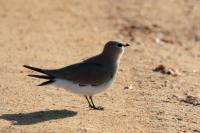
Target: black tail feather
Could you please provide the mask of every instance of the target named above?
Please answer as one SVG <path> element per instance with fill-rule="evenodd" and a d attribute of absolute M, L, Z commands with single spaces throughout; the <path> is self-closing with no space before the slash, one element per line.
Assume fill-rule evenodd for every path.
<path fill-rule="evenodd" d="M 31 75 L 33 74 L 28 75 L 28 76 L 36 78 L 47 79 L 49 80 L 47 81 L 46 81 L 38 85 L 38 86 L 42 86 L 50 84 L 54 82 L 55 82 L 54 79 L 56 77 L 49 75 L 51 74 L 46 73 L 45 70 L 38 68 L 32 67 L 27 65 L 23 65 L 23 67 L 36 71 L 42 73 L 46 75 Z"/>
<path fill-rule="evenodd" d="M 42 83 L 37 86 L 42 86 L 50 84 L 56 81 L 52 80 L 49 80 L 47 81 Z"/>
<path fill-rule="evenodd" d="M 23 65 L 23 67 L 36 71 L 44 74 L 48 75 L 45 71 L 39 68 L 32 67 L 27 65 Z"/>
<path fill-rule="evenodd" d="M 28 75 L 28 76 L 36 78 L 47 79 L 54 79 L 54 77 L 43 75 L 33 75 L 32 74 Z"/>

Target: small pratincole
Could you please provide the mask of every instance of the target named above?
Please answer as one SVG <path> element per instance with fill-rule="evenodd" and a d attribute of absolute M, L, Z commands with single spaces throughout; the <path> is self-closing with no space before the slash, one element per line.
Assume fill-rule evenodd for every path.
<path fill-rule="evenodd" d="M 43 69 L 25 65 L 24 66 L 24 67 L 41 73 L 44 75 L 27 75 L 29 76 L 37 78 L 47 79 L 47 81 L 40 84 L 38 86 L 50 85 L 54 85 L 58 87 L 61 87 L 71 92 L 79 94 L 84 96 L 86 99 L 88 103 L 90 108 L 100 110 L 104 109 L 101 107 L 96 107 L 93 101 L 92 97 L 96 94 L 103 91 L 112 85 L 113 82 L 120 62 L 120 59 L 124 51 L 125 46 L 126 47 L 130 45 L 128 44 L 115 41 L 110 41 L 105 44 L 103 51 L 99 54 L 95 56 L 85 60 L 79 63 L 73 64 L 62 68 L 56 69 Z"/>

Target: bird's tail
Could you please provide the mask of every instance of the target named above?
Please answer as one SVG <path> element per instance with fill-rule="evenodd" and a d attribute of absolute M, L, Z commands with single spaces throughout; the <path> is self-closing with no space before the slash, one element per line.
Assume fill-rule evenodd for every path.
<path fill-rule="evenodd" d="M 56 82 L 53 80 L 50 80 L 46 81 L 38 85 L 39 86 L 49 85 L 50 84 Z"/>
<path fill-rule="evenodd" d="M 42 69 L 38 68 L 26 65 L 23 65 L 23 67 L 36 71 L 44 74 L 49 75 Z"/>
<path fill-rule="evenodd" d="M 46 81 L 38 85 L 39 86 L 47 85 L 52 83 L 56 81 L 54 79 L 56 78 L 46 73 L 43 69 L 37 68 L 31 66 L 25 65 L 23 65 L 24 67 L 38 72 L 45 74 L 46 75 L 35 75 L 29 74 L 28 76 L 36 78 L 45 79 L 49 80 L 47 81 Z"/>
<path fill-rule="evenodd" d="M 54 77 L 51 77 L 47 75 L 35 75 L 29 74 L 28 76 L 37 78 L 46 79 L 54 79 Z"/>

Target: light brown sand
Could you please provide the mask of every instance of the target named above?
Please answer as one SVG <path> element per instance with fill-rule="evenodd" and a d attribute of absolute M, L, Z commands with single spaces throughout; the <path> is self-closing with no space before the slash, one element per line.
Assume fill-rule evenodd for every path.
<path fill-rule="evenodd" d="M 174 96 L 178 96 L 183 97 L 185 93 L 196 96 L 200 96 L 200 86 L 199 82 L 200 70 L 200 1 L 196 0 L 119 0 L 48 0 L 0 0 L 0 73 L 1 77 L 0 84 L 0 132 L 5 133 L 25 133 L 34 132 L 57 133 L 133 133 L 190 132 L 200 132 L 200 107 L 184 103 L 177 100 Z M 52 86 L 40 87 L 35 86 L 42 81 L 25 76 L 31 72 L 23 68 L 22 64 L 31 64 L 34 66 L 46 68 L 56 68 L 78 62 L 101 51 L 105 42 L 112 39 L 128 41 L 131 45 L 124 54 L 115 84 L 111 88 L 94 97 L 96 104 L 106 107 L 104 111 L 100 111 L 88 110 L 86 102 L 84 98 L 70 93 Z M 151 69 L 160 64 L 162 64 L 179 70 L 181 75 L 176 77 L 154 73 Z M 154 40 L 163 34 L 166 41 L 159 44 Z M 124 89 L 124 87 L 132 85 L 133 89 Z"/>

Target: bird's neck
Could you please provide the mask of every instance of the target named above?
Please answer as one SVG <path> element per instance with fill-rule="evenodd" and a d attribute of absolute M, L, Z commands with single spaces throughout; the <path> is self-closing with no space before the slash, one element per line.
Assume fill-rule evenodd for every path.
<path fill-rule="evenodd" d="M 101 57 L 103 61 L 107 64 L 117 65 L 118 66 L 120 62 L 120 59 L 122 54 L 118 55 L 102 54 Z"/>

